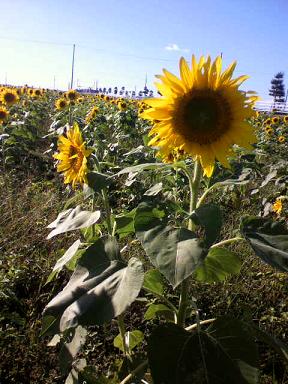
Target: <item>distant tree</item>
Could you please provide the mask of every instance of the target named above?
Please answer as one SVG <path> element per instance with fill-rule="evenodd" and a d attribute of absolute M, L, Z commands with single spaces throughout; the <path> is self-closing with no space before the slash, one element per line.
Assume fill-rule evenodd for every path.
<path fill-rule="evenodd" d="M 111 94 L 112 92 L 112 88 L 110 86 L 108 89 L 108 93 Z"/>
<path fill-rule="evenodd" d="M 115 96 L 118 92 L 118 87 L 114 87 L 114 94 Z"/>
<path fill-rule="evenodd" d="M 274 97 L 274 103 L 280 102 L 280 103 L 285 101 L 285 94 L 284 77 L 284 73 L 282 72 L 278 72 L 271 81 L 271 87 L 269 91 L 269 95 Z"/>

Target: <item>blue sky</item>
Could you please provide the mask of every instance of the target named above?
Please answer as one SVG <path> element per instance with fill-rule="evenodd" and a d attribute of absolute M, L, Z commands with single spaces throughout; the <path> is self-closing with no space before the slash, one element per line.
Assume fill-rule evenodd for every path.
<path fill-rule="evenodd" d="M 45 87 L 53 87 L 54 79 L 58 88 L 67 89 L 71 74 L 72 43 L 76 43 L 75 70 L 75 84 L 82 86 L 93 86 L 97 80 L 99 86 L 123 85 L 130 89 L 143 87 L 146 73 L 148 78 L 148 86 L 153 87 L 154 75 L 160 73 L 164 67 L 178 75 L 178 62 L 182 55 L 190 61 L 192 53 L 216 56 L 222 52 L 225 66 L 237 59 L 236 75 L 248 74 L 251 78 L 243 84 L 243 89 L 256 90 L 263 99 L 267 99 L 271 79 L 277 71 L 286 71 L 286 86 L 288 86 L 288 55 L 287 44 L 288 28 L 287 24 L 288 6 L 287 0 L 167 0 L 77 0 L 17 0 L 1 1 L 0 43 L 1 47 L 0 74 L 0 83 L 4 83 L 6 77 L 9 84 L 26 84 Z"/>

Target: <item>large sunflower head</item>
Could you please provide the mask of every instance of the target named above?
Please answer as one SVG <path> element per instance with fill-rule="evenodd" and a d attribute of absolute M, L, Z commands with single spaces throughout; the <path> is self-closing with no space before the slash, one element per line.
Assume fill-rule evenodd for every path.
<path fill-rule="evenodd" d="M 52 156 L 60 161 L 57 167 L 57 172 L 63 172 L 64 176 L 64 184 L 71 183 L 73 188 L 78 184 L 83 184 L 87 182 L 86 176 L 88 171 L 87 162 L 87 157 L 91 154 L 92 150 L 86 149 L 79 126 L 75 123 L 73 127 L 69 129 L 66 136 L 62 135 L 59 139 L 58 146 L 58 153 Z"/>
<path fill-rule="evenodd" d="M 1 97 L 2 103 L 7 105 L 9 106 L 14 104 L 18 102 L 19 101 L 19 97 L 16 91 L 17 90 L 6 88 L 2 93 Z"/>
<path fill-rule="evenodd" d="M 65 109 L 66 108 L 68 104 L 66 99 L 64 98 L 60 98 L 56 100 L 55 104 L 55 108 L 60 111 L 61 110 Z"/>
<path fill-rule="evenodd" d="M 79 95 L 78 94 L 75 90 L 72 89 L 70 90 L 67 92 L 66 91 L 66 96 L 69 100 L 70 101 L 76 101 L 76 99 L 77 99 Z"/>
<path fill-rule="evenodd" d="M 148 144 L 153 146 L 157 141 L 157 147 L 171 149 L 179 147 L 194 158 L 199 159 L 206 175 L 211 177 L 214 167 L 215 159 L 219 160 L 224 166 L 229 167 L 227 157 L 231 155 L 231 147 L 234 143 L 251 150 L 251 144 L 257 141 L 252 126 L 246 121 L 250 117 L 255 116 L 255 112 L 252 107 L 257 98 L 253 92 L 245 93 L 237 89 L 249 76 L 241 76 L 232 80 L 233 72 L 237 63 L 235 61 L 222 73 L 222 59 L 218 56 L 213 63 L 210 57 L 206 59 L 202 56 L 198 63 L 193 55 L 190 68 L 184 57 L 180 59 L 180 79 L 171 73 L 164 69 L 162 75 L 157 76 L 162 82 L 155 84 L 163 97 L 144 100 L 151 107 L 142 113 L 142 117 L 153 121 L 154 125 L 149 134 L 155 136 Z"/>
<path fill-rule="evenodd" d="M 7 118 L 9 114 L 8 110 L 4 107 L 0 107 L 0 124 L 2 124 Z"/>

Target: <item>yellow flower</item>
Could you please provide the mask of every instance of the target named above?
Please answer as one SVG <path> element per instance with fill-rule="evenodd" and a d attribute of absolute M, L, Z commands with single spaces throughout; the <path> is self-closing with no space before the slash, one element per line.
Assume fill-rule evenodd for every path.
<path fill-rule="evenodd" d="M 5 104 L 9 106 L 14 104 L 18 102 L 19 101 L 19 97 L 17 93 L 14 89 L 10 89 L 6 88 L 2 93 L 1 97 L 1 101 Z"/>
<path fill-rule="evenodd" d="M 288 116 L 284 116 L 284 119 L 283 119 L 286 124 L 288 124 Z"/>
<path fill-rule="evenodd" d="M 270 125 L 272 122 L 271 118 L 269 118 L 264 121 L 264 125 Z"/>
<path fill-rule="evenodd" d="M 265 129 L 266 134 L 268 135 L 272 135 L 274 132 L 273 128 L 269 126 L 268 125 Z"/>
<path fill-rule="evenodd" d="M 62 110 L 66 108 L 68 104 L 65 98 L 60 98 L 56 100 L 55 104 L 55 108 L 58 110 Z"/>
<path fill-rule="evenodd" d="M 273 117 L 272 118 L 272 122 L 273 124 L 277 124 L 279 121 L 279 117 L 275 116 Z"/>
<path fill-rule="evenodd" d="M 184 151 L 180 148 L 175 148 L 169 151 L 165 151 L 165 149 L 163 148 L 159 150 L 157 154 L 157 157 L 160 157 L 163 163 L 173 163 L 184 158 L 185 156 L 185 155 Z"/>
<path fill-rule="evenodd" d="M 0 107 L 0 124 L 2 124 L 7 118 L 9 114 L 9 113 L 5 107 Z"/>
<path fill-rule="evenodd" d="M 94 106 L 88 113 L 86 116 L 85 121 L 86 124 L 88 124 L 95 118 L 97 113 L 99 109 L 98 107 Z"/>
<path fill-rule="evenodd" d="M 78 97 L 78 93 L 74 90 L 70 89 L 72 90 L 70 90 L 67 92 L 66 92 L 65 96 L 71 101 L 75 101 Z"/>
<path fill-rule="evenodd" d="M 282 135 L 278 137 L 278 142 L 283 143 L 286 141 L 285 137 Z"/>
<path fill-rule="evenodd" d="M 274 212 L 278 215 L 280 215 L 282 211 L 283 206 L 282 205 L 282 201 L 280 199 L 276 199 L 276 200 L 272 207 L 273 212 Z"/>
<path fill-rule="evenodd" d="M 163 82 L 155 84 L 163 97 L 144 100 L 151 108 L 142 113 L 142 117 L 154 121 L 154 126 L 148 135 L 156 135 L 148 144 L 154 146 L 157 139 L 158 141 L 157 147 L 171 149 L 179 147 L 194 158 L 200 160 L 205 175 L 211 178 L 216 158 L 226 167 L 230 167 L 227 158 L 232 155 L 228 152 L 234 143 L 252 150 L 251 143 L 257 142 L 253 128 L 245 119 L 256 115 L 252 108 L 257 98 L 253 92 L 245 93 L 237 89 L 249 76 L 241 76 L 233 80 L 232 75 L 237 62 L 233 62 L 222 74 L 222 58 L 218 56 L 212 64 L 210 56 L 206 59 L 202 56 L 198 63 L 193 54 L 191 68 L 184 58 L 180 58 L 180 71 L 181 79 L 164 69 L 164 75 L 156 76 Z"/>
<path fill-rule="evenodd" d="M 86 176 L 88 171 L 87 162 L 87 157 L 91 154 L 92 150 L 85 148 L 85 143 L 83 140 L 79 127 L 76 122 L 73 127 L 68 130 L 66 138 L 64 135 L 60 136 L 58 144 L 58 153 L 52 156 L 60 161 L 57 167 L 57 172 L 63 172 L 64 176 L 64 184 L 71 183 L 74 189 L 77 183 L 82 184 L 87 182 Z"/>
<path fill-rule="evenodd" d="M 117 103 L 118 107 L 121 111 L 124 111 L 127 107 L 127 106 L 126 102 L 122 101 L 121 101 Z"/>
<path fill-rule="evenodd" d="M 34 91 L 33 89 L 33 92 L 32 96 L 36 98 L 40 97 L 42 94 L 42 93 L 41 89 L 35 89 Z"/>

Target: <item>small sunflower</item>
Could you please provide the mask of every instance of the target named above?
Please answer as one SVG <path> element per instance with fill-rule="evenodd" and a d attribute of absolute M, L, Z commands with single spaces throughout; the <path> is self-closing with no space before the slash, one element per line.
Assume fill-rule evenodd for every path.
<path fill-rule="evenodd" d="M 68 104 L 66 99 L 64 98 L 60 98 L 56 100 L 55 104 L 55 108 L 58 110 L 62 110 L 66 108 Z"/>
<path fill-rule="evenodd" d="M 117 103 L 118 107 L 121 111 L 124 111 L 127 107 L 127 103 L 123 101 Z"/>
<path fill-rule="evenodd" d="M 7 105 L 9 106 L 14 104 L 18 102 L 19 101 L 19 97 L 17 93 L 14 89 L 5 89 L 2 93 L 1 97 L 2 103 Z"/>
<path fill-rule="evenodd" d="M 157 157 L 160 157 L 163 163 L 173 163 L 182 159 L 184 159 L 185 155 L 184 151 L 180 148 L 175 148 L 170 151 L 165 151 L 165 149 L 159 150 L 157 154 Z"/>
<path fill-rule="evenodd" d="M 273 117 L 272 118 L 272 124 L 275 124 L 279 123 L 279 117 L 275 116 Z"/>
<path fill-rule="evenodd" d="M 151 108 L 142 113 L 142 117 L 151 120 L 155 124 L 148 135 L 155 135 L 148 145 L 154 146 L 158 140 L 158 148 L 167 150 L 180 147 L 187 154 L 200 161 L 205 175 L 211 178 L 216 158 L 226 167 L 230 167 L 226 157 L 231 156 L 230 149 L 233 144 L 237 144 L 248 149 L 252 149 L 251 144 L 257 141 L 253 128 L 246 120 L 250 117 L 255 116 L 255 112 L 252 108 L 258 97 L 253 93 L 245 93 L 237 89 L 249 76 L 241 76 L 235 79 L 231 79 L 237 62 L 234 62 L 221 74 L 222 58 L 218 56 L 212 64 L 210 56 L 206 59 L 202 56 L 198 63 L 193 54 L 190 68 L 184 58 L 180 58 L 180 71 L 181 79 L 164 69 L 164 75 L 156 76 L 163 82 L 155 84 L 163 97 L 144 100 Z M 155 119 L 160 121 L 155 123 Z"/>
<path fill-rule="evenodd" d="M 285 137 L 282 135 L 278 137 L 278 142 L 283 143 L 286 141 Z"/>
<path fill-rule="evenodd" d="M 288 116 L 284 116 L 283 121 L 284 119 L 284 123 L 288 124 Z"/>
<path fill-rule="evenodd" d="M 86 124 L 89 124 L 96 116 L 99 109 L 98 107 L 94 106 L 88 113 L 86 116 L 85 121 Z"/>
<path fill-rule="evenodd" d="M 9 114 L 8 110 L 4 107 L 0 107 L 0 124 L 2 124 L 7 118 Z"/>
<path fill-rule="evenodd" d="M 265 129 L 266 134 L 270 136 L 274 133 L 274 129 L 271 127 L 269 126 L 268 125 Z"/>
<path fill-rule="evenodd" d="M 66 97 L 71 101 L 76 101 L 76 100 L 78 97 L 78 93 L 74 90 L 70 89 L 72 90 L 67 91 L 66 93 Z"/>
<path fill-rule="evenodd" d="M 267 118 L 264 122 L 264 125 L 271 125 L 272 121 L 271 118 Z"/>
<path fill-rule="evenodd" d="M 273 212 L 274 212 L 278 215 L 280 215 L 282 211 L 283 207 L 282 202 L 280 199 L 276 199 L 276 200 L 272 207 Z"/>
<path fill-rule="evenodd" d="M 42 93 L 41 89 L 36 89 L 34 90 L 33 91 L 33 95 L 32 96 L 36 98 L 40 97 L 42 94 Z"/>
<path fill-rule="evenodd" d="M 83 184 L 87 182 L 87 178 L 86 178 L 88 170 L 87 163 L 87 157 L 91 154 L 92 150 L 90 149 L 86 149 L 79 126 L 75 123 L 73 127 L 68 130 L 67 134 L 67 138 L 63 135 L 59 137 L 58 148 L 58 153 L 52 156 L 56 159 L 59 160 L 59 164 L 57 166 L 57 172 L 63 172 L 64 176 L 64 184 L 72 183 L 72 187 L 75 188 L 76 184 Z"/>

